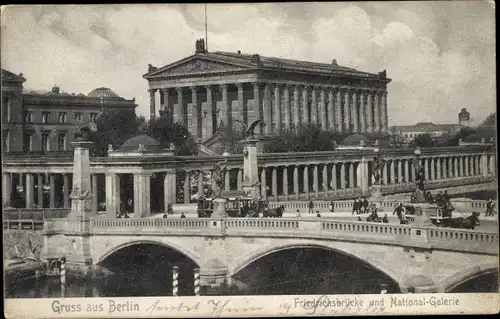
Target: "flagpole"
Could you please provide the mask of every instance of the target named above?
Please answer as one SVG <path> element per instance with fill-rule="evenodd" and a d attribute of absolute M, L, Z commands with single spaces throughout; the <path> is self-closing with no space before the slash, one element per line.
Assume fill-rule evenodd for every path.
<path fill-rule="evenodd" d="M 207 6 L 205 3 L 205 48 L 207 52 L 208 50 L 208 43 L 207 26 Z"/>

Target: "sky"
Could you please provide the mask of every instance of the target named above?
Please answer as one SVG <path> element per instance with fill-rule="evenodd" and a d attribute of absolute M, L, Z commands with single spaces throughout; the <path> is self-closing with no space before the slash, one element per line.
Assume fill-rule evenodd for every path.
<path fill-rule="evenodd" d="M 469 110 L 473 124 L 478 124 L 496 109 L 495 40 L 495 21 L 494 4 L 490 1 L 475 0 L 471 1 L 350 2 L 229 4 L 208 4 L 208 51 L 229 51 L 329 63 L 335 58 L 340 65 L 375 73 L 385 69 L 392 81 L 388 86 L 388 105 L 389 125 L 407 125 L 419 122 L 457 123 L 460 110 L 465 107 Z M 147 116 L 149 108 L 149 97 L 147 81 L 141 77 L 147 70 L 149 64 L 160 67 L 194 54 L 196 39 L 205 37 L 204 4 L 164 4 L 130 5 L 77 5 L 11 6 L 2 8 L 1 64 L 3 68 L 17 74 L 24 73 L 26 90 L 49 90 L 56 83 L 64 92 L 87 94 L 96 87 L 108 87 L 124 98 L 136 98 L 138 114 Z"/>

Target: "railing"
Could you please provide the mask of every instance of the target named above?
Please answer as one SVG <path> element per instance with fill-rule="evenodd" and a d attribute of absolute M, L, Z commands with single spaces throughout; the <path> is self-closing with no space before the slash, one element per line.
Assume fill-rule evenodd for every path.
<path fill-rule="evenodd" d="M 67 208 L 41 209 L 26 208 L 15 209 L 17 208 L 3 208 L 3 218 L 12 220 L 17 219 L 24 219 L 37 220 L 42 221 L 46 219 L 63 218 L 67 217 L 71 209 Z"/>
<path fill-rule="evenodd" d="M 475 210 L 486 210 L 487 201 L 483 200 L 451 199 L 452 204 L 457 208 Z M 286 202 L 273 202 L 269 203 L 270 208 L 276 208 L 283 205 L 288 212 L 293 212 L 297 209 L 308 209 L 309 202 L 305 201 L 290 201 Z M 351 211 L 353 207 L 353 200 L 345 200 L 341 201 L 333 201 L 334 208 L 334 212 L 342 212 Z M 401 202 L 405 204 L 412 204 L 407 200 L 385 199 L 380 202 L 382 208 L 395 209 L 397 205 Z M 330 209 L 331 201 L 319 200 L 313 200 L 313 209 Z M 498 205 L 497 201 L 493 201 L 496 208 Z"/>
<path fill-rule="evenodd" d="M 4 229 L 7 230 L 42 230 L 44 226 L 44 222 L 42 221 L 30 219 L 18 219 L 16 220 L 4 219 L 3 224 Z"/>
<path fill-rule="evenodd" d="M 162 236 L 209 236 L 282 237 L 361 242 L 374 244 L 401 245 L 408 247 L 429 247 L 448 250 L 496 254 L 499 240 L 499 234 L 457 229 L 431 227 L 423 227 L 408 225 L 372 223 L 367 222 L 328 220 L 276 219 L 248 218 L 213 219 L 199 219 L 188 218 L 184 219 L 142 219 L 90 220 L 88 231 L 95 236 L 104 236 L 116 234 L 127 236 L 141 235 Z M 81 229 L 77 222 L 65 220 L 50 220 L 45 223 L 44 233 L 62 234 Z"/>

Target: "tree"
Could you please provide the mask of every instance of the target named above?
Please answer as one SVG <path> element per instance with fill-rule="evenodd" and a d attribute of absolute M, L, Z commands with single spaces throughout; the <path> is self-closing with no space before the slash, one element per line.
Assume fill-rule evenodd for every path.
<path fill-rule="evenodd" d="M 93 142 L 93 153 L 97 156 L 105 156 L 107 153 L 108 145 L 112 145 L 114 149 L 119 147 L 129 138 L 137 134 L 141 119 L 137 117 L 134 111 L 124 110 L 105 110 L 98 118 L 96 122 L 97 128 L 97 132 L 91 133 L 90 138 Z"/>
<path fill-rule="evenodd" d="M 293 152 L 302 152 L 325 151 L 335 150 L 335 142 L 340 143 L 346 135 L 337 133 L 329 131 L 323 130 L 317 125 L 312 124 L 310 125 L 302 125 L 296 128 L 283 128 L 277 136 L 267 141 L 264 145 L 264 151 L 268 153 Z"/>
<path fill-rule="evenodd" d="M 175 147 L 175 154 L 181 156 L 198 155 L 197 145 L 190 132 L 183 126 L 177 122 L 174 123 L 173 121 L 167 113 L 162 113 L 160 117 L 151 119 L 142 125 L 142 129 L 144 133 L 158 140 L 158 141 L 163 148 L 168 148 L 172 142 Z"/>
<path fill-rule="evenodd" d="M 423 133 L 425 134 L 420 134 L 416 136 L 415 137 L 410 143 L 410 147 L 414 148 L 415 147 L 434 147 L 436 143 L 435 142 L 435 141 L 429 133 Z"/>

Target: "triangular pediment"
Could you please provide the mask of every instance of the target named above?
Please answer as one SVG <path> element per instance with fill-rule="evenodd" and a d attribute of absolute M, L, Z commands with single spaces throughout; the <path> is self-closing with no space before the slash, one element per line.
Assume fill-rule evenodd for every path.
<path fill-rule="evenodd" d="M 236 64 L 218 61 L 214 59 L 211 59 L 198 56 L 193 56 L 179 61 L 150 72 L 147 76 L 149 78 L 178 75 L 184 75 L 202 73 L 231 71 L 244 70 L 249 69 L 249 67 L 242 64 Z"/>

